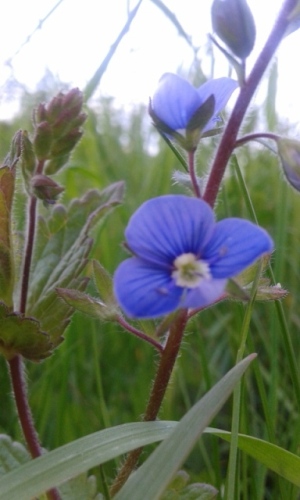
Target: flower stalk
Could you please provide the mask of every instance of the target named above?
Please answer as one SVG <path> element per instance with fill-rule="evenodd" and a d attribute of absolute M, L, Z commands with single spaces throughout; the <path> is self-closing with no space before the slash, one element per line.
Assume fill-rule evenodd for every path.
<path fill-rule="evenodd" d="M 275 24 L 266 43 L 251 72 L 241 89 L 232 113 L 220 142 L 207 184 L 203 199 L 213 207 L 215 203 L 228 161 L 235 147 L 237 135 L 246 111 L 260 81 L 270 61 L 284 36 L 290 21 L 288 19 L 295 5 L 295 0 L 286 0 Z"/>
<path fill-rule="evenodd" d="M 170 330 L 166 343 L 161 356 L 154 382 L 144 416 L 143 421 L 151 421 L 155 420 L 158 414 L 168 386 L 173 369 L 175 363 L 178 355 L 187 322 L 187 310 L 181 310 L 172 324 Z M 134 469 L 142 452 L 143 448 L 139 448 L 130 452 L 124 464 L 120 470 L 110 491 L 112 496 L 118 492 L 126 481 L 131 473 Z"/>

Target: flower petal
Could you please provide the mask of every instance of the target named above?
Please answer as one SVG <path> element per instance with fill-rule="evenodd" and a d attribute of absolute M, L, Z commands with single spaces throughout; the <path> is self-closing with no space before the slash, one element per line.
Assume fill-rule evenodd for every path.
<path fill-rule="evenodd" d="M 230 78 L 222 77 L 223 78 L 213 79 L 208 81 L 198 88 L 198 93 L 202 103 L 211 95 L 214 95 L 215 99 L 214 117 L 208 122 L 203 130 L 203 132 L 215 127 L 215 124 L 217 116 L 227 103 L 233 92 L 238 86 L 238 82 Z"/>
<path fill-rule="evenodd" d="M 273 242 L 266 231 L 251 222 L 236 218 L 229 218 L 221 221 L 216 224 L 213 234 L 203 253 L 202 258 L 207 260 L 210 265 L 210 269 L 213 277 L 219 279 L 233 277 L 247 267 L 264 254 L 273 251 Z"/>
<path fill-rule="evenodd" d="M 180 307 L 185 308 L 202 308 L 214 303 L 223 293 L 227 283 L 227 279 L 213 279 L 207 280 L 201 280 L 200 286 L 194 289 L 187 290 L 186 295 L 184 295 L 184 299 L 180 303 Z"/>
<path fill-rule="evenodd" d="M 197 256 L 203 247 L 209 240 L 215 225 L 213 212 L 209 205 L 205 202 L 196 198 L 192 198 L 182 195 L 167 195 L 148 200 L 134 213 L 129 222 L 125 233 L 126 239 L 131 250 L 138 256 L 149 262 L 163 266 L 167 266 L 170 272 L 171 267 L 175 258 L 184 253 L 193 253 Z"/>
<path fill-rule="evenodd" d="M 122 262 L 115 272 L 114 279 L 114 293 L 120 305 L 124 311 L 129 317 L 142 318 L 152 318 L 161 316 L 171 312 L 177 309 L 182 293 L 182 288 L 175 286 L 170 274 L 163 269 L 158 267 L 154 267 L 137 258 L 133 257 Z"/>
<path fill-rule="evenodd" d="M 156 116 L 173 130 L 185 129 L 192 116 L 202 103 L 202 101 L 197 90 L 186 80 L 177 75 L 170 73 L 165 73 L 160 79 L 158 88 L 154 94 L 151 104 L 154 112 Z"/>

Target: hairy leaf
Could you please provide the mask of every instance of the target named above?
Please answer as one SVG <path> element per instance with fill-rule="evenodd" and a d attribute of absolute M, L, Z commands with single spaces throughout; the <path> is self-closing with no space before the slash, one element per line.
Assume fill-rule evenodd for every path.
<path fill-rule="evenodd" d="M 107 305 L 98 299 L 91 296 L 80 291 L 60 288 L 57 288 L 57 292 L 60 297 L 68 304 L 72 307 L 81 312 L 96 319 L 107 320 L 112 320 L 116 318 L 117 314 L 117 309 L 113 307 Z"/>
<path fill-rule="evenodd" d="M 0 169 L 0 299 L 2 300 L 10 306 L 12 305 L 12 299 L 14 283 L 14 266 L 12 244 L 11 221 L 11 214 L 14 190 L 15 178 L 14 168 L 13 170 L 8 167 L 4 167 Z"/>
<path fill-rule="evenodd" d="M 20 354 L 26 358 L 35 361 L 48 357 L 51 353 L 53 346 L 48 334 L 42 331 L 41 331 L 39 322 L 35 319 L 30 317 L 26 317 L 21 314 L 11 312 L 6 305 L 0 302 L 0 352 L 8 359 L 13 358 L 16 354 Z"/>
<path fill-rule="evenodd" d="M 101 192 L 94 190 L 88 192 L 82 198 L 74 200 L 67 208 L 60 204 L 56 205 L 47 217 L 39 217 L 36 241 L 37 241 L 31 274 L 31 278 L 28 302 L 28 313 L 40 321 L 42 328 L 49 333 L 54 344 L 58 345 L 62 340 L 62 335 L 68 323 L 73 312 L 73 308 L 61 300 L 56 293 L 56 288 L 69 288 L 83 291 L 88 281 L 80 276 L 87 262 L 87 258 L 92 246 L 92 240 L 90 236 L 90 231 L 112 208 L 120 203 L 123 192 L 123 183 L 119 182 L 112 185 Z"/>

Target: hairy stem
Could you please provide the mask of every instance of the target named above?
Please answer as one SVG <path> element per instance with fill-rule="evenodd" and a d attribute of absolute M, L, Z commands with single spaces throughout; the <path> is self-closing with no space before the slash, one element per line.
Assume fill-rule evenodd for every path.
<path fill-rule="evenodd" d="M 197 179 L 196 173 L 195 170 L 195 151 L 189 151 L 188 154 L 188 160 L 189 172 L 194 192 L 194 193 L 197 198 L 201 198 L 201 194 Z"/>
<path fill-rule="evenodd" d="M 21 292 L 20 299 L 19 312 L 25 314 L 27 301 L 29 281 L 30 270 L 32 258 L 34 242 L 36 225 L 37 198 L 31 195 L 29 203 L 29 214 L 28 223 L 27 238 L 25 250 L 25 254 L 23 266 L 23 270 L 21 286 Z M 37 166 L 36 170 L 36 174 L 41 174 L 44 166 L 44 161 L 40 161 Z"/>
<path fill-rule="evenodd" d="M 234 108 L 221 140 L 214 160 L 209 178 L 204 195 L 204 198 L 213 208 L 228 161 L 235 147 L 238 132 L 246 111 L 257 87 L 268 65 L 285 33 L 287 27 L 289 23 L 288 17 L 295 6 L 296 0 L 286 0 L 268 39 L 251 72 L 241 89 Z"/>
<path fill-rule="evenodd" d="M 270 139 L 274 141 L 278 141 L 279 137 L 278 135 L 270 132 L 256 132 L 258 133 L 253 133 L 245 135 L 238 139 L 235 143 L 235 148 L 239 147 L 251 141 L 259 141 L 262 139 Z"/>
<path fill-rule="evenodd" d="M 143 340 L 147 342 L 155 348 L 159 353 L 163 353 L 163 348 L 161 344 L 151 337 L 150 337 L 141 331 L 137 329 L 128 323 L 127 322 L 123 317 L 119 316 L 118 319 L 118 323 L 126 330 L 130 333 Z"/>
<path fill-rule="evenodd" d="M 37 432 L 34 423 L 31 410 L 29 405 L 27 387 L 25 377 L 25 372 L 22 357 L 18 355 L 9 360 L 10 376 L 17 410 L 22 431 L 32 458 L 36 458 L 42 455 L 42 450 Z M 31 195 L 29 203 L 29 214 L 26 244 L 21 285 L 21 290 L 19 308 L 20 313 L 25 314 L 27 302 L 29 282 L 30 270 L 33 252 L 36 224 L 37 199 Z M 60 500 L 60 495 L 56 489 L 52 489 L 47 492 L 47 496 L 49 500 Z M 37 166 L 36 171 L 37 174 L 42 173 L 44 162 L 40 161 Z"/>
<path fill-rule="evenodd" d="M 156 419 L 165 394 L 180 347 L 187 321 L 187 311 L 182 309 L 178 314 L 173 324 L 171 325 L 169 335 L 165 346 L 161 356 L 154 382 L 149 399 L 143 420 L 146 421 L 152 421 Z M 128 456 L 113 484 L 110 492 L 112 496 L 118 492 L 134 469 L 142 452 L 142 448 L 133 450 Z"/>

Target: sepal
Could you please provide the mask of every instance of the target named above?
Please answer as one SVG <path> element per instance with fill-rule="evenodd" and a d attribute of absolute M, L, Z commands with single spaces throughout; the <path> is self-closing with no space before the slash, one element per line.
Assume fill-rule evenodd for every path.
<path fill-rule="evenodd" d="M 108 320 L 112 321 L 116 320 L 120 313 L 117 307 L 112 307 L 106 304 L 100 300 L 82 292 L 75 290 L 71 289 L 57 288 L 56 291 L 59 296 L 70 306 L 75 309 L 93 318 L 102 320 L 106 321 Z"/>
<path fill-rule="evenodd" d="M 64 191 L 64 188 L 47 176 L 42 174 L 37 174 L 32 177 L 31 182 L 32 191 L 34 196 L 42 200 L 46 206 L 49 204 L 55 204 L 59 195 Z"/>

